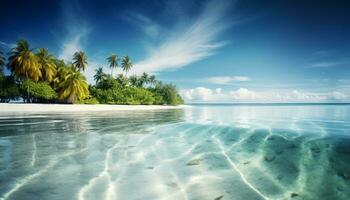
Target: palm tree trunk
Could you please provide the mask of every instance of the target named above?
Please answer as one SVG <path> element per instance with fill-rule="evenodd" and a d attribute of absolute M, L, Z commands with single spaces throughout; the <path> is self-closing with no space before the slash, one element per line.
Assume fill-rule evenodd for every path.
<path fill-rule="evenodd" d="M 29 89 L 29 85 L 28 83 L 27 90 L 27 103 L 30 103 L 30 96 Z M 26 71 L 26 78 L 28 81 L 28 74 Z"/>
<path fill-rule="evenodd" d="M 75 93 L 73 93 L 68 97 L 67 102 L 68 103 L 69 103 L 73 104 L 75 100 L 75 95 L 76 97 Z"/>

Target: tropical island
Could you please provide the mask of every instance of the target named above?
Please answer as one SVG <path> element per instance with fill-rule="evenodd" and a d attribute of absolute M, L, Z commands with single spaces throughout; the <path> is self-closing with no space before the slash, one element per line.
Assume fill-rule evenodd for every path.
<path fill-rule="evenodd" d="M 140 76 L 132 75 L 128 77 L 128 73 L 133 66 L 131 59 L 127 56 L 120 58 L 115 54 L 110 55 L 107 59 L 112 72 L 108 74 L 103 71 L 103 67 L 96 69 L 94 77 L 95 85 L 89 85 L 83 73 L 88 65 L 87 55 L 82 51 L 76 52 L 72 58 L 72 62 L 67 62 L 59 59 L 44 48 L 32 49 L 26 40 L 18 40 L 15 47 L 8 52 L 8 58 L 6 63 L 5 53 L 0 50 L 0 102 L 4 103 L 16 100 L 22 100 L 26 103 L 45 103 L 80 104 L 108 104 L 131 105 L 176 105 L 183 104 L 183 100 L 179 94 L 174 84 L 166 84 L 161 81 L 157 80 L 155 76 L 144 73 Z M 114 69 L 121 67 L 123 73 L 116 75 L 113 74 Z M 10 75 L 5 75 L 4 71 L 6 66 L 10 72 Z"/>

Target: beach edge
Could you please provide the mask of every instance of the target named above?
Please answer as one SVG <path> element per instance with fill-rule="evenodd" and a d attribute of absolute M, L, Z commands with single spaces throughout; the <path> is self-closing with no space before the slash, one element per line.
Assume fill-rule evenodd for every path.
<path fill-rule="evenodd" d="M 97 111 L 126 111 L 131 110 L 129 111 L 138 110 L 157 110 L 178 109 L 182 109 L 189 106 L 185 105 L 170 106 L 168 105 L 118 105 L 96 104 L 92 105 L 82 104 L 38 104 L 32 103 L 34 104 L 16 103 L 0 103 L 0 114 L 9 113 L 16 113 L 39 112 L 83 112 L 90 111 L 88 112 Z"/>

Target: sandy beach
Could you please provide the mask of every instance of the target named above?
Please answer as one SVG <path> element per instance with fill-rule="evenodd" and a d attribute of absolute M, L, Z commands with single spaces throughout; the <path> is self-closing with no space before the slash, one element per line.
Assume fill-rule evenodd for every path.
<path fill-rule="evenodd" d="M 185 107 L 185 105 L 175 106 L 151 105 L 107 105 L 99 104 L 95 105 L 73 104 L 34 104 L 12 103 L 0 103 L 0 113 L 24 112 L 71 112 L 94 111 L 115 111 L 138 110 L 151 110 L 174 109 L 181 109 Z"/>

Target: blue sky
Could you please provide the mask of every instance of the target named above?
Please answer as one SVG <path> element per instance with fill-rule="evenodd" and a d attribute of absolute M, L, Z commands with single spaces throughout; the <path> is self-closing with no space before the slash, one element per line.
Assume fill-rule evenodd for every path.
<path fill-rule="evenodd" d="M 160 0 L 138 1 L 48 1 L 39 0 L 28 1 L 9 0 L 2 2 L 0 9 L 0 46 L 6 52 L 18 38 L 28 39 L 33 47 L 46 47 L 62 59 L 70 60 L 74 51 L 83 50 L 88 54 L 89 67 L 85 73 L 90 82 L 95 69 L 100 66 L 104 66 L 106 72 L 110 72 L 105 58 L 114 52 L 120 56 L 128 55 L 133 59 L 135 75 L 144 72 L 156 74 L 159 79 L 176 84 L 187 102 L 350 102 L 350 13 L 350 4 L 346 1 L 287 1 L 272 0 L 258 1 L 231 1 L 227 0 L 207 1 L 164 1 Z"/>

